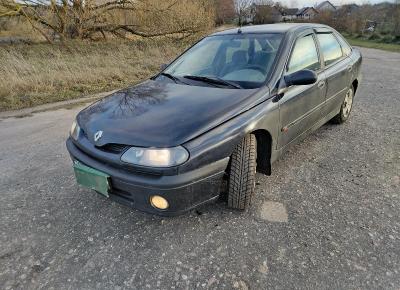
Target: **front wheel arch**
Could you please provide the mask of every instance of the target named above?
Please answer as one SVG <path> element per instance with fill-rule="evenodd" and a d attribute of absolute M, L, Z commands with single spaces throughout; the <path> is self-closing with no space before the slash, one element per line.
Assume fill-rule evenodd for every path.
<path fill-rule="evenodd" d="M 266 175 L 271 175 L 271 164 L 272 142 L 272 137 L 270 133 L 266 130 L 262 129 L 254 130 L 251 134 L 255 135 L 257 142 L 257 171 Z"/>

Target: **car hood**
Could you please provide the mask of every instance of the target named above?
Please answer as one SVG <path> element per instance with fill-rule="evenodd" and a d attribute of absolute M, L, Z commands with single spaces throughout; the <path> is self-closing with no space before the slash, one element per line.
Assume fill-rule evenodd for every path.
<path fill-rule="evenodd" d="M 225 89 L 210 87 L 183 85 L 150 80 L 140 84 L 124 89 L 102 99 L 80 112 L 78 116 L 78 122 L 88 139 L 97 146 L 102 146 L 109 143 L 113 143 L 144 147 L 173 147 L 184 143 L 263 101 L 266 97 L 266 92 L 261 93 L 259 89 Z M 102 136 L 95 143 L 94 136 L 97 131 L 102 131 Z"/>

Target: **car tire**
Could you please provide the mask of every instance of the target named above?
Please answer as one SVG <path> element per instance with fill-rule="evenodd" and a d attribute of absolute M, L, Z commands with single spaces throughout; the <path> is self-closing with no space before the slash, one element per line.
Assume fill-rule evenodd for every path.
<path fill-rule="evenodd" d="M 229 169 L 228 188 L 228 206 L 235 209 L 244 210 L 248 208 L 254 193 L 255 185 L 257 150 L 257 143 L 255 135 L 250 134 L 245 137 L 236 147 L 232 155 Z"/>
<path fill-rule="evenodd" d="M 336 116 L 332 118 L 332 122 L 336 124 L 341 124 L 345 122 L 349 117 L 351 112 L 353 102 L 354 94 L 354 88 L 352 87 L 350 87 L 346 94 L 346 95 L 341 106 L 341 108 L 339 112 Z"/>

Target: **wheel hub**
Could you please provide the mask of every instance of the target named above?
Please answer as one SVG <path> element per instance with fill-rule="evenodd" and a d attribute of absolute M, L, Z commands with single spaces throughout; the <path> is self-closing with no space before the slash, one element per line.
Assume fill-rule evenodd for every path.
<path fill-rule="evenodd" d="M 349 90 L 346 94 L 343 105 L 343 115 L 346 119 L 350 113 L 352 107 L 353 97 L 352 90 Z"/>

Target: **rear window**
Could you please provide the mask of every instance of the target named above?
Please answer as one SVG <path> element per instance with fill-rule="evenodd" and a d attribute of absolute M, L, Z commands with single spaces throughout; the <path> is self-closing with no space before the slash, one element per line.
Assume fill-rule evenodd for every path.
<path fill-rule="evenodd" d="M 342 50 L 340 45 L 338 41 L 335 36 L 331 33 L 327 33 L 323 34 L 317 34 L 317 37 L 321 48 L 324 61 L 325 65 L 329 65 L 335 62 L 343 56 Z"/>

